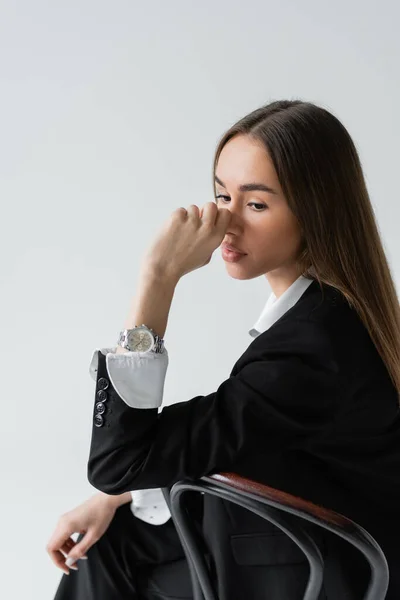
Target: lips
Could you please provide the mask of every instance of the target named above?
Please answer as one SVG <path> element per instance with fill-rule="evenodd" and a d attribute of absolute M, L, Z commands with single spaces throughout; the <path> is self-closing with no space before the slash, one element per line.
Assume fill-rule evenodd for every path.
<path fill-rule="evenodd" d="M 224 243 L 223 245 L 222 243 L 222 248 L 230 251 L 233 252 L 240 254 L 247 254 L 245 253 L 239 249 L 231 245 Z"/>

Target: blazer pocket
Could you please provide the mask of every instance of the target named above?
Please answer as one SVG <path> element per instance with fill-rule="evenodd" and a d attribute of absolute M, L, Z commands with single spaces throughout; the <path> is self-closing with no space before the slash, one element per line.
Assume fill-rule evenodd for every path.
<path fill-rule="evenodd" d="M 231 535 L 230 537 L 232 553 L 237 564 L 242 565 L 282 565 L 308 563 L 306 556 L 293 540 L 283 532 L 278 532 L 274 533 L 255 533 Z"/>

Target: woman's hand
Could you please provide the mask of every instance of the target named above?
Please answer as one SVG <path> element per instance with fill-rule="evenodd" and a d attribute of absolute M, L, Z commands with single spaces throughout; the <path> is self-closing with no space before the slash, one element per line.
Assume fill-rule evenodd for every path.
<path fill-rule="evenodd" d="M 65 561 L 65 556 L 70 555 L 75 561 L 81 558 L 87 558 L 86 553 L 91 546 L 104 534 L 110 523 L 120 502 L 116 496 L 111 497 L 101 492 L 90 498 L 72 510 L 62 515 L 59 519 L 54 532 L 47 545 L 46 549 L 54 563 L 58 567 L 67 574 L 69 574 L 69 569 Z M 77 543 L 70 536 L 77 532 L 85 534 L 81 540 Z M 70 568 L 77 569 L 75 565 Z"/>
<path fill-rule="evenodd" d="M 157 274 L 171 276 L 177 280 L 184 275 L 209 263 L 214 251 L 222 242 L 231 220 L 231 212 L 227 209 L 219 209 L 214 202 L 207 202 L 201 210 L 195 205 L 190 205 L 187 210 L 181 207 L 175 210 L 168 219 L 143 259 L 143 270 L 150 269 Z"/>

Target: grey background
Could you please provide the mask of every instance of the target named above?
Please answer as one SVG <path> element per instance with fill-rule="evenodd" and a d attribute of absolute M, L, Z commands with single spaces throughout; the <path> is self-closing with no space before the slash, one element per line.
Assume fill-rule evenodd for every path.
<path fill-rule="evenodd" d="M 141 257 L 160 226 L 175 208 L 212 201 L 211 168 L 216 141 L 233 122 L 264 103 L 281 98 L 300 98 L 318 103 L 335 113 L 348 128 L 358 148 L 388 256 L 397 282 L 399 276 L 398 193 L 400 115 L 398 5 L 395 1 L 313 0 L 275 2 L 255 1 L 181 1 L 71 0 L 67 2 L 3 0 L 0 5 L 0 68 L 1 334 L 1 399 L 0 434 L 1 478 L 1 596 L 8 599 L 52 599 L 61 574 L 44 549 L 59 516 L 96 492 L 85 479 L 94 391 L 88 368 L 94 347 L 114 345 L 134 294 Z M 209 265 L 182 278 L 176 290 L 166 334 L 170 363 L 165 386 L 165 404 L 212 392 L 229 375 L 230 369 L 251 341 L 248 333 L 271 291 L 265 278 L 239 282 L 228 277 L 218 250 Z"/>

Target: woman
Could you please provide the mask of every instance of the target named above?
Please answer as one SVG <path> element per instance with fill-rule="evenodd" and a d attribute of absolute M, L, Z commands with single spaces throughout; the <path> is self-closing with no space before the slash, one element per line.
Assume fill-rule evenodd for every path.
<path fill-rule="evenodd" d="M 305 101 L 275 101 L 248 114 L 225 133 L 218 146 L 214 160 L 215 203 L 176 209 L 143 259 L 137 294 L 125 326 L 135 338 L 137 324 L 145 324 L 140 333 L 162 344 L 175 287 L 183 275 L 207 264 L 222 241 L 238 251 L 222 250 L 229 276 L 245 280 L 265 275 L 273 291 L 251 333 L 254 339 L 216 392 L 172 405 L 159 412 L 168 358 L 167 352 L 125 345 L 123 334 L 117 347 L 94 352 L 90 370 L 96 381 L 96 398 L 87 478 L 101 493 L 74 510 L 57 528 L 47 548 L 58 566 L 67 571 L 65 554 L 75 563 L 87 551 L 87 560 L 79 561 L 79 568 L 62 579 L 55 599 L 192 598 L 181 546 L 170 518 L 157 526 L 151 525 L 151 507 L 146 518 L 133 515 L 127 503 L 143 490 L 166 487 L 183 478 L 196 478 L 218 471 L 235 472 L 316 502 L 350 517 L 368 530 L 380 544 L 389 563 L 390 579 L 386 600 L 400 596 L 399 563 L 400 438 L 399 395 L 400 386 L 399 303 L 378 231 L 356 148 L 344 126 L 329 111 Z M 219 600 L 243 599 L 297 600 L 303 597 L 309 566 L 295 552 L 294 544 L 274 527 L 236 506 L 206 495 L 193 507 L 215 577 Z M 309 525 L 325 559 L 325 581 L 319 599 L 361 598 L 369 578 L 369 569 L 361 554 L 346 542 Z M 148 585 L 158 568 L 173 579 L 174 587 L 151 593 Z M 70 536 L 74 531 L 87 532 L 76 546 Z M 98 394 L 109 394 L 98 410 Z M 182 564 L 179 578 L 174 568 Z"/>

